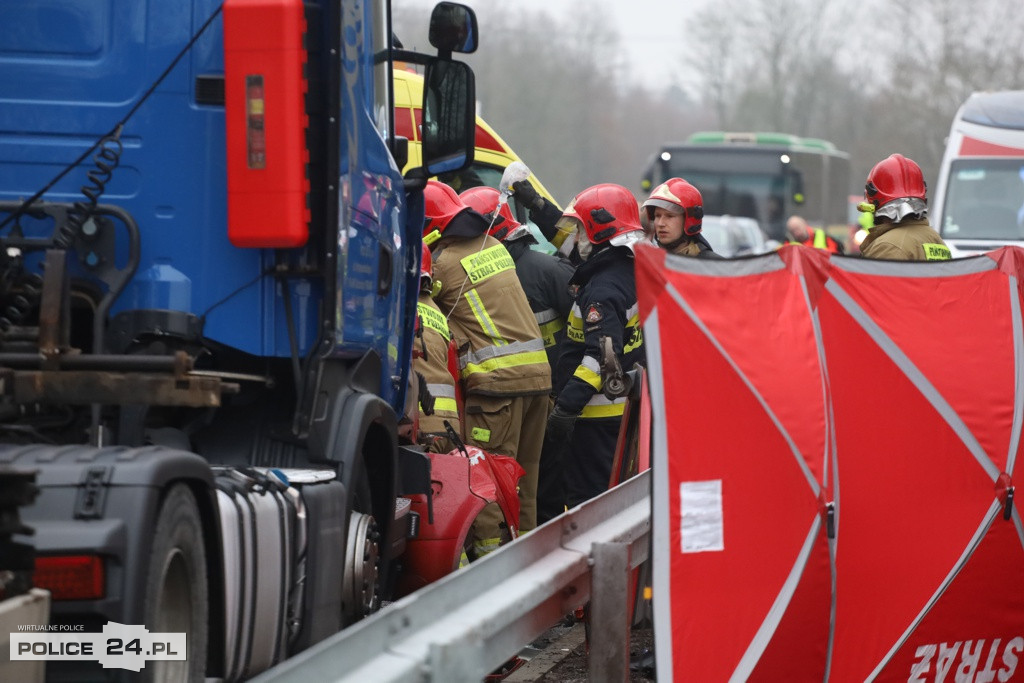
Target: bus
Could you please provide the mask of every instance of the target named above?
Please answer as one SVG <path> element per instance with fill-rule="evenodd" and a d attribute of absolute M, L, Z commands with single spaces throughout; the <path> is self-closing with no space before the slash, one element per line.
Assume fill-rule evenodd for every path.
<path fill-rule="evenodd" d="M 847 221 L 848 197 L 850 190 L 850 156 L 825 140 L 778 133 L 699 132 L 692 135 L 684 142 L 665 144 L 651 159 L 642 178 L 641 187 L 646 192 L 670 177 L 682 177 L 701 190 L 705 214 L 744 216 L 756 219 L 769 238 L 785 242 L 785 222 L 790 215 L 799 214 L 815 226 L 824 228 L 843 243 L 848 235 Z"/>
<path fill-rule="evenodd" d="M 953 120 L 939 172 L 936 192 L 932 198 L 930 214 L 932 224 L 939 232 L 955 257 L 969 256 L 1010 244 L 1024 245 L 1024 91 L 975 92 L 962 104 Z"/>

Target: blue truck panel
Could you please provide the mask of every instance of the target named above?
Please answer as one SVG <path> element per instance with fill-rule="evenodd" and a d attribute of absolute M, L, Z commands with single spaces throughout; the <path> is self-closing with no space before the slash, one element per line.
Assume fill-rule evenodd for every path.
<path fill-rule="evenodd" d="M 282 299 L 274 279 L 260 276 L 272 266 L 272 254 L 232 247 L 226 234 L 226 177 L 223 105 L 196 103 L 194 83 L 197 76 L 223 74 L 220 19 L 216 21 L 125 125 L 121 161 L 103 192 L 102 201 L 125 207 L 138 223 L 143 236 L 139 272 L 112 309 L 112 314 L 142 306 L 180 310 L 201 317 L 206 338 L 257 356 L 287 356 L 290 352 Z M 191 4 L 121 0 L 82 3 L 71 0 L 15 0 L 0 7 L 0 173 L 0 199 L 23 199 L 42 187 L 125 116 L 219 4 L 201 0 Z M 307 281 L 292 287 L 300 353 L 306 353 L 316 339 L 320 289 Z M 45 198 L 57 201 L 78 201 L 92 164 L 89 158 L 56 184 Z M 59 27 L 56 34 L 38 40 L 43 22 Z"/>

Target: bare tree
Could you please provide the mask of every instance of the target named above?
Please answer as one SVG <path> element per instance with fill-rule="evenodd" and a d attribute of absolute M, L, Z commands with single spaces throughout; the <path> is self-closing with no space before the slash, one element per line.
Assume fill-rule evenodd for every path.
<path fill-rule="evenodd" d="M 891 116 L 887 123 L 892 130 L 892 137 L 912 152 L 928 178 L 934 178 L 943 152 L 946 133 L 957 108 L 974 91 L 1024 87 L 1024 53 L 1020 47 L 1024 41 L 1024 23 L 1019 0 L 977 0 L 969 5 L 951 0 L 895 0 L 889 7 L 891 20 L 880 24 L 878 42 L 891 61 L 890 78 L 879 87 L 878 96 L 890 103 Z"/>

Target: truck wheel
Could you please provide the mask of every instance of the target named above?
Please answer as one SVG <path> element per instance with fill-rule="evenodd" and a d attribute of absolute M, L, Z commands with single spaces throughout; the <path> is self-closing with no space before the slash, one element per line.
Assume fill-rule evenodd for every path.
<path fill-rule="evenodd" d="M 369 482 L 364 471 L 357 480 L 353 498 L 353 509 L 350 515 L 348 528 L 344 570 L 342 574 L 342 600 L 343 622 L 349 625 L 376 611 L 380 605 L 381 535 L 376 521 L 372 514 L 372 504 Z"/>
<path fill-rule="evenodd" d="M 201 518 L 195 498 L 187 484 L 176 484 L 167 493 L 157 518 L 146 586 L 144 617 L 147 628 L 154 633 L 187 633 L 187 660 L 149 661 L 143 671 L 146 681 L 195 681 L 204 679 L 206 666 L 208 591 L 206 580 L 206 562 Z"/>

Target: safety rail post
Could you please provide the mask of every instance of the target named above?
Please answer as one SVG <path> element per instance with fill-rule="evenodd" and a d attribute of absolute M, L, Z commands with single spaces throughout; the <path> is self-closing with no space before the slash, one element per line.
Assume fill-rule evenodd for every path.
<path fill-rule="evenodd" d="M 619 542 L 593 544 L 591 552 L 592 569 L 591 575 L 590 634 L 591 639 L 588 657 L 588 679 L 595 683 L 622 683 L 628 679 L 628 646 L 631 616 L 628 612 L 628 590 L 630 571 L 630 550 L 628 544 Z"/>

